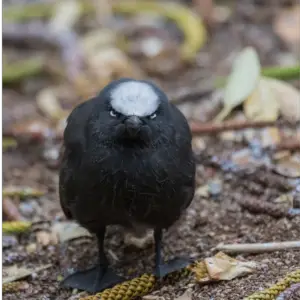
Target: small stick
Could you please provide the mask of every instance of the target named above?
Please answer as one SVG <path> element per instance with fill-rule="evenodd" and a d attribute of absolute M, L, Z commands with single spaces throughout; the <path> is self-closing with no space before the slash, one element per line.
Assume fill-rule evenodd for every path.
<path fill-rule="evenodd" d="M 276 125 L 279 123 L 276 121 L 225 121 L 227 122 L 217 123 L 206 123 L 190 122 L 190 126 L 192 133 L 197 135 L 206 134 L 218 133 L 220 132 L 232 130 L 241 130 L 249 128 L 258 128 L 271 127 Z"/>
<path fill-rule="evenodd" d="M 240 253 L 259 253 L 276 251 L 281 250 L 293 249 L 300 248 L 300 241 L 287 241 L 285 242 L 277 242 L 265 243 L 243 244 L 221 244 L 217 245 L 216 250 L 228 252 L 233 253 L 233 252 Z"/>
<path fill-rule="evenodd" d="M 293 140 L 286 140 L 276 145 L 274 148 L 275 151 L 288 150 L 292 151 L 295 150 L 300 150 L 300 140 L 295 139 Z"/>

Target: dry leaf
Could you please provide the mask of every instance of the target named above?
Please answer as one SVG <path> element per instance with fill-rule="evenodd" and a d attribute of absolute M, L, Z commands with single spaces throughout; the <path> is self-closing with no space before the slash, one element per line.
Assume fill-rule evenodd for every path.
<path fill-rule="evenodd" d="M 175 300 L 192 300 L 192 295 L 191 291 L 188 291 L 184 292 L 184 294 L 174 299 Z"/>
<path fill-rule="evenodd" d="M 52 230 L 58 237 L 59 241 L 63 243 L 64 242 L 82 237 L 91 237 L 91 235 L 86 229 L 82 227 L 78 224 L 74 222 L 60 222 L 53 225 Z"/>
<path fill-rule="evenodd" d="M 289 9 L 280 9 L 278 15 L 273 24 L 274 30 L 282 40 L 286 42 L 297 56 L 300 48 L 300 5 L 296 5 Z"/>
<path fill-rule="evenodd" d="M 54 245 L 58 243 L 58 239 L 56 234 L 52 232 L 44 231 L 38 231 L 36 234 L 37 242 L 43 246 Z"/>
<path fill-rule="evenodd" d="M 207 269 L 209 275 L 212 280 L 231 280 L 237 277 L 239 277 L 253 272 L 257 264 L 253 262 L 242 262 L 230 257 L 222 252 L 218 252 L 214 257 L 209 257 L 204 260 L 206 265 Z"/>
<path fill-rule="evenodd" d="M 294 122 L 300 121 L 300 91 L 293 87 L 293 86 L 286 82 L 275 79 L 267 78 L 269 79 L 267 79 L 272 89 L 276 94 L 279 105 L 280 112 L 283 118 L 284 118 L 289 121 Z"/>
<path fill-rule="evenodd" d="M 124 240 L 124 244 L 128 246 L 130 246 L 131 245 L 137 247 L 135 248 L 143 249 L 145 248 L 153 242 L 153 234 L 151 230 L 147 231 L 145 235 L 144 235 L 140 237 L 133 234 L 135 233 L 130 231 L 125 233 Z"/>
<path fill-rule="evenodd" d="M 285 204 L 289 207 L 291 208 L 293 207 L 294 197 L 293 193 L 285 193 L 287 194 L 283 194 L 278 197 L 272 201 L 273 203 L 278 204 Z"/>
<path fill-rule="evenodd" d="M 2 284 L 18 280 L 26 277 L 34 273 L 50 268 L 53 265 L 49 264 L 47 265 L 41 266 L 34 269 L 30 269 L 23 267 L 19 267 L 15 265 L 3 268 L 3 277 Z"/>
<path fill-rule="evenodd" d="M 244 110 L 245 114 L 248 119 L 253 120 L 273 121 L 277 120 L 279 116 L 279 106 L 278 97 L 276 93 L 272 88 L 270 84 L 268 79 L 262 77 L 259 81 L 257 86 L 253 92 L 246 100 L 244 103 Z"/>
<path fill-rule="evenodd" d="M 22 199 L 27 197 L 31 198 L 32 197 L 40 197 L 44 195 L 45 193 L 44 191 L 37 189 L 29 187 L 23 186 L 7 186 L 3 188 L 2 195 L 6 197 L 18 197 Z"/>
<path fill-rule="evenodd" d="M 87 77 L 77 78 L 75 83 L 76 89 L 80 91 L 80 94 L 86 95 L 88 90 L 90 95 L 90 96 L 97 93 L 103 87 L 109 83 L 113 79 L 121 77 L 125 77 L 142 78 L 142 71 L 131 59 L 116 46 L 116 38 L 115 33 L 109 30 L 97 30 L 89 33 L 81 39 L 80 44 L 83 50 L 83 54 L 86 59 L 88 69 L 86 73 Z"/>
<path fill-rule="evenodd" d="M 227 117 L 234 108 L 243 103 L 244 100 L 253 92 L 257 85 L 259 81 L 261 68 L 259 58 L 257 53 L 253 47 L 247 47 L 240 53 L 234 62 L 232 70 L 225 88 L 224 101 L 224 107 L 214 120 L 217 121 L 221 121 Z"/>
<path fill-rule="evenodd" d="M 54 120 L 58 120 L 60 119 L 66 114 L 62 108 L 58 100 L 55 92 L 53 88 L 45 88 L 39 92 L 36 99 L 38 108 L 48 117 L 49 117 Z"/>
<path fill-rule="evenodd" d="M 11 148 L 16 148 L 18 144 L 16 140 L 13 138 L 7 137 L 3 137 L 2 140 L 2 150 L 4 151 Z"/>
<path fill-rule="evenodd" d="M 111 0 L 92 0 L 92 2 L 95 8 L 97 20 L 99 25 L 101 25 L 101 27 L 109 26 L 109 23 L 112 17 L 113 17 L 112 2 Z"/>
<path fill-rule="evenodd" d="M 116 35 L 114 31 L 108 29 L 104 29 L 100 28 L 102 29 L 98 29 L 90 31 L 81 39 L 80 45 L 85 53 L 89 55 L 95 53 L 98 49 L 106 47 L 111 47 L 115 45 L 116 45 Z"/>
<path fill-rule="evenodd" d="M 69 29 L 74 26 L 74 25 L 79 18 L 80 16 L 81 10 L 80 5 L 78 1 L 70 0 L 67 0 L 63 1 L 59 1 L 55 8 L 55 12 L 53 17 L 52 18 L 49 23 L 49 27 L 51 31 L 60 34 L 64 31 Z"/>
<path fill-rule="evenodd" d="M 209 195 L 209 185 L 207 184 L 200 186 L 196 189 L 195 194 L 195 196 L 207 198 Z"/>
<path fill-rule="evenodd" d="M 261 134 L 261 143 L 262 147 L 269 147 L 274 146 L 279 144 L 281 140 L 281 137 L 279 129 L 275 127 L 268 127 L 270 128 L 266 128 L 262 129 Z"/>
<path fill-rule="evenodd" d="M 277 163 L 275 167 L 275 171 L 281 175 L 292 178 L 300 178 L 300 161 L 295 158 L 295 157 L 292 156 L 288 158 L 281 160 Z"/>

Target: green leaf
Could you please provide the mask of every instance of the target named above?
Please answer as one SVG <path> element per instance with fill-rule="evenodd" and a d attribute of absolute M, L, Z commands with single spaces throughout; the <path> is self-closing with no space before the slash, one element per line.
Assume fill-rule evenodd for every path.
<path fill-rule="evenodd" d="M 247 47 L 240 53 L 234 62 L 233 65 L 232 71 L 228 79 L 225 89 L 224 100 L 224 106 L 221 112 L 216 116 L 215 121 L 219 122 L 225 119 L 230 113 L 234 108 L 243 103 L 243 102 L 253 91 L 257 85 L 260 77 L 261 68 L 259 58 L 257 53 L 253 47 Z"/>

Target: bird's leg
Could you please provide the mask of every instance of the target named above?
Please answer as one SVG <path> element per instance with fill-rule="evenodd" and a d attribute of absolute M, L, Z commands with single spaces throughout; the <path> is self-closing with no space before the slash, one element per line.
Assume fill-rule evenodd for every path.
<path fill-rule="evenodd" d="M 107 288 L 111 287 L 120 282 L 124 281 L 124 279 L 116 274 L 114 272 L 110 267 L 109 269 L 109 263 L 104 251 L 105 227 L 98 231 L 97 237 L 98 245 L 98 261 L 97 265 L 89 269 L 82 271 L 78 271 L 64 279 L 63 284 L 64 286 L 78 289 L 87 291 L 91 293 L 99 292 Z"/>
<path fill-rule="evenodd" d="M 154 230 L 155 250 L 155 274 L 158 278 L 162 278 L 168 274 L 178 271 L 184 268 L 191 263 L 190 260 L 182 258 L 176 258 L 165 263 L 163 261 L 161 253 L 162 243 L 162 229 L 156 229 Z"/>

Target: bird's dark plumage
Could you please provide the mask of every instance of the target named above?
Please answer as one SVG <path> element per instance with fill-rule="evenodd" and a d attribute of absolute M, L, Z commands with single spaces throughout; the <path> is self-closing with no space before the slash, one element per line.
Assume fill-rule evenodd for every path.
<path fill-rule="evenodd" d="M 107 86 L 95 97 L 81 104 L 73 110 L 68 119 L 64 135 L 64 145 L 65 149 L 60 174 L 59 189 L 61 205 L 66 216 L 77 221 L 93 233 L 98 234 L 104 231 L 107 225 L 118 224 L 128 227 L 143 226 L 152 228 L 158 232 L 172 225 L 189 205 L 194 195 L 195 183 L 195 165 L 191 145 L 191 134 L 187 121 L 181 112 L 172 104 L 168 100 L 165 94 L 152 83 L 130 79 L 122 79 L 113 82 Z"/>

